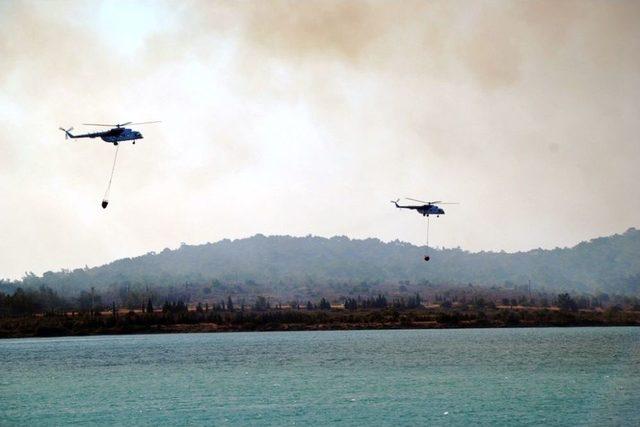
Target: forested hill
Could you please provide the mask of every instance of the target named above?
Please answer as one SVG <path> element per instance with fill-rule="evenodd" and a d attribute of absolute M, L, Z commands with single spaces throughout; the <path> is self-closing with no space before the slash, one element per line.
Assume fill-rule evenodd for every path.
<path fill-rule="evenodd" d="M 427 249 L 398 241 L 386 243 L 376 239 L 355 240 L 344 237 L 323 238 L 319 237 L 257 236 L 236 240 L 227 240 L 201 245 L 184 245 L 176 250 L 166 249 L 159 253 L 149 253 L 139 257 L 122 259 L 100 267 L 58 272 L 47 272 L 41 277 L 29 274 L 21 281 L 9 283 L 3 282 L 5 286 L 36 286 L 45 285 L 62 292 L 73 292 L 95 286 L 97 290 L 114 285 L 147 286 L 167 286 L 187 283 L 200 284 L 215 281 L 223 283 L 255 283 L 290 287 L 362 282 L 395 283 L 406 280 L 416 283 L 428 281 L 435 284 L 468 285 L 526 285 L 530 279 L 532 287 L 556 290 L 621 293 L 638 295 L 640 291 L 640 231 L 632 228 L 624 233 L 583 242 L 571 248 L 548 250 L 533 250 L 519 253 L 489 252 L 470 253 L 459 249 L 430 250 L 431 261 L 426 262 L 422 259 Z"/>

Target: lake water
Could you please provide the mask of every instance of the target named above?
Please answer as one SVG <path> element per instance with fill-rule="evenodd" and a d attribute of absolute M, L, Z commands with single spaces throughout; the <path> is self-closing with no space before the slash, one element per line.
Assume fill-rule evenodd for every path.
<path fill-rule="evenodd" d="M 291 332 L 147 335 L 0 340 L 0 425 L 128 424 L 213 425 L 472 425 L 640 425 L 640 328 L 533 328 L 513 329 Z"/>

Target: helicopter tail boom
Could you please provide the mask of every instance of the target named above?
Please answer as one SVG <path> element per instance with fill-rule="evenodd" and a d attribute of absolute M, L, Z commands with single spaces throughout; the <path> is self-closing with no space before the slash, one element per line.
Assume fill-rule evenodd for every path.
<path fill-rule="evenodd" d="M 398 203 L 400 199 L 396 199 L 398 200 L 392 200 L 391 203 L 393 203 L 397 208 L 404 209 L 417 209 L 421 207 L 419 206 L 403 205 L 399 205 Z"/>

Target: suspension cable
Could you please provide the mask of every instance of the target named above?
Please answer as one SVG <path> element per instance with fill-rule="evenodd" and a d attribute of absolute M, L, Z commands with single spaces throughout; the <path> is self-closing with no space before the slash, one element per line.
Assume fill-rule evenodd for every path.
<path fill-rule="evenodd" d="M 429 232 L 430 218 L 431 217 L 427 216 L 427 236 L 426 243 L 428 249 L 429 247 Z"/>
<path fill-rule="evenodd" d="M 108 199 L 110 192 L 111 187 L 117 159 L 119 147 L 117 144 L 115 153 L 111 172 L 106 191 L 104 196 L 103 201 L 108 201 Z"/>

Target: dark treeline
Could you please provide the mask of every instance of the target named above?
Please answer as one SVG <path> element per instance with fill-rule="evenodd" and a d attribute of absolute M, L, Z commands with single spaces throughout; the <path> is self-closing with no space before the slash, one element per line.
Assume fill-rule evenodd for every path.
<path fill-rule="evenodd" d="M 20 287 L 12 294 L 6 294 L 0 291 L 0 316 L 5 317 L 39 314 L 44 314 L 63 313 L 72 307 L 78 310 L 87 310 L 91 308 L 91 304 L 85 305 L 81 296 L 73 302 L 61 297 L 55 292 L 49 288 L 42 286 L 35 290 L 24 290 Z"/>
<path fill-rule="evenodd" d="M 44 285 L 36 289 L 18 289 L 11 294 L 0 292 L 0 317 L 67 313 L 72 312 L 98 312 L 120 310 L 151 312 L 158 310 L 172 313 L 192 310 L 201 311 L 263 311 L 272 309 L 311 310 L 328 310 L 339 307 L 347 310 L 392 308 L 401 309 L 410 309 L 433 305 L 445 308 L 478 309 L 513 308 L 550 308 L 555 307 L 570 311 L 585 310 L 599 310 L 615 307 L 621 310 L 640 311 L 640 298 L 626 295 L 592 294 L 580 294 L 537 292 L 524 288 L 515 289 L 496 287 L 487 288 L 470 286 L 462 287 L 436 286 L 432 285 L 424 287 L 419 291 L 408 293 L 409 284 L 404 281 L 396 292 L 388 294 L 379 293 L 372 295 L 341 295 L 316 299 L 282 301 L 276 296 L 257 295 L 253 297 L 244 295 L 216 298 L 207 293 L 193 292 L 199 288 L 193 287 L 190 292 L 177 292 L 172 288 L 147 288 L 144 292 L 122 288 L 115 292 L 100 293 L 94 289 L 84 290 L 74 297 L 64 297 Z"/>
<path fill-rule="evenodd" d="M 464 288 L 430 287 L 425 295 L 418 293 L 361 295 L 333 300 L 324 297 L 311 301 L 294 300 L 284 303 L 262 294 L 251 298 L 227 296 L 223 298 L 200 301 L 187 298 L 180 294 L 164 293 L 164 299 L 159 299 L 160 290 L 148 289 L 146 299 L 133 299 L 125 292 L 109 296 L 101 295 L 94 289 L 80 292 L 75 298 L 65 298 L 48 288 L 43 286 L 34 290 L 17 289 L 13 294 L 0 293 L 0 337 L 75 335 L 109 333 L 268 330 L 380 328 L 412 327 L 417 328 L 464 327 L 619 325 L 640 325 L 640 298 L 621 295 L 551 294 L 536 292 L 515 292 L 509 289 L 468 287 Z"/>
<path fill-rule="evenodd" d="M 412 308 L 400 308 L 390 302 L 385 308 L 352 308 L 348 309 L 319 307 L 273 308 L 258 310 L 249 307 L 235 308 L 210 307 L 200 304 L 193 309 L 182 302 L 164 304 L 161 310 L 118 311 L 114 310 L 105 312 L 95 311 L 64 313 L 50 313 L 39 316 L 0 317 L 0 337 L 55 336 L 101 334 L 248 331 L 302 330 L 412 328 L 564 326 L 596 326 L 629 325 L 640 326 L 640 312 L 623 310 L 616 306 L 601 310 L 579 310 L 572 306 L 565 309 L 492 307 L 487 305 L 482 309 L 472 306 L 423 306 Z M 378 297 L 368 300 L 383 304 Z"/>

